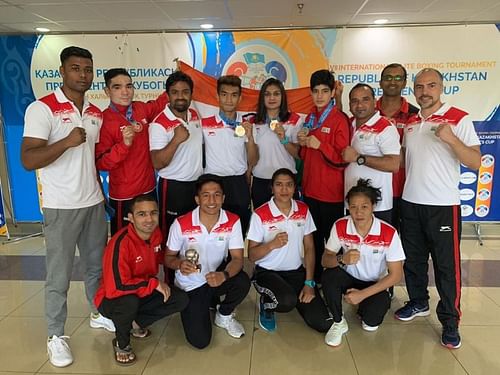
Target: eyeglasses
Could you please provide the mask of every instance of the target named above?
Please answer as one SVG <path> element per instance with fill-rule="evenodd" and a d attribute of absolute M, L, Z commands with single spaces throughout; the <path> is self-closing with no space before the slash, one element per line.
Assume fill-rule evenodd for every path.
<path fill-rule="evenodd" d="M 400 81 L 404 81 L 405 79 L 405 77 L 401 75 L 383 75 L 382 78 L 383 81 Z"/>

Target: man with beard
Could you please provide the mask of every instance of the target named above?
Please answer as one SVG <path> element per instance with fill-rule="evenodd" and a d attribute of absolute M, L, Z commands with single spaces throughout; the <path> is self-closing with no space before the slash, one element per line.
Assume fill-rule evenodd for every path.
<path fill-rule="evenodd" d="M 158 187 L 157 187 L 160 211 L 160 228 L 164 237 L 167 238 L 168 230 L 175 218 L 192 210 L 196 207 L 195 197 L 195 181 L 202 173 L 202 130 L 198 113 L 190 107 L 194 84 L 190 76 L 178 70 L 170 75 L 166 82 L 166 91 L 169 99 L 169 103 L 150 125 L 149 132 L 151 157 L 153 164 L 159 175 Z"/>
<path fill-rule="evenodd" d="M 471 169 L 478 169 L 481 163 L 480 142 L 468 114 L 462 110 L 442 102 L 440 97 L 443 91 L 443 78 L 440 72 L 434 69 L 425 68 L 415 76 L 414 92 L 421 111 L 406 125 L 403 145 L 406 149 L 406 180 L 402 197 L 401 212 L 402 216 L 401 231 L 403 246 L 406 256 L 404 271 L 407 289 L 410 300 L 402 307 L 395 312 L 395 318 L 404 321 L 410 321 L 416 317 L 429 315 L 428 272 L 428 259 L 430 254 L 433 261 L 436 285 L 440 298 L 436 309 L 437 315 L 443 327 L 441 339 L 442 345 L 452 349 L 459 348 L 461 343 L 458 327 L 461 315 L 460 306 L 461 284 L 460 241 L 461 231 L 460 196 L 458 187 L 460 178 L 460 163 Z"/>

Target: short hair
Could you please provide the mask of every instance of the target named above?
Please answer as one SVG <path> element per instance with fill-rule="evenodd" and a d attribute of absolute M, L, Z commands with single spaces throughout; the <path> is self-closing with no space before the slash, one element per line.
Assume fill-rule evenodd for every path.
<path fill-rule="evenodd" d="M 432 68 L 425 68 L 421 70 L 415 75 L 415 80 L 422 74 L 428 72 L 433 72 L 437 74 L 439 78 L 441 83 L 442 83 L 444 79 L 442 73 L 436 69 Z"/>
<path fill-rule="evenodd" d="M 123 75 L 128 77 L 131 78 L 131 77 L 127 70 L 123 68 L 114 68 L 107 70 L 104 74 L 105 85 L 109 88 L 112 79 L 116 77 L 116 76 Z"/>
<path fill-rule="evenodd" d="M 63 65 L 66 60 L 73 56 L 90 59 L 92 62 L 93 60 L 92 55 L 90 51 L 86 49 L 80 47 L 74 46 L 70 46 L 65 48 L 61 51 L 60 56 L 61 65 Z"/>
<path fill-rule="evenodd" d="M 236 87 L 239 89 L 239 93 L 241 94 L 242 88 L 242 84 L 241 80 L 238 76 L 234 75 L 226 75 L 218 78 L 217 83 L 217 92 L 219 95 L 221 88 L 222 85 L 226 85 Z"/>
<path fill-rule="evenodd" d="M 407 71 L 405 67 L 402 64 L 398 63 L 392 63 L 384 67 L 381 73 L 381 77 L 383 77 L 385 72 L 387 69 L 396 68 L 400 68 L 403 70 L 404 74 L 404 80 L 407 80 Z"/>
<path fill-rule="evenodd" d="M 369 198 L 372 204 L 374 205 L 380 201 L 381 201 L 382 197 L 381 188 L 376 188 L 371 185 L 371 179 L 365 179 L 359 178 L 357 184 L 350 189 L 346 196 L 346 200 L 348 204 L 350 200 L 354 195 L 363 195 Z"/>
<path fill-rule="evenodd" d="M 133 198 L 130 202 L 128 212 L 129 213 L 133 214 L 134 208 L 137 203 L 144 202 L 153 202 L 157 203 L 157 200 L 155 196 L 151 193 L 144 193 L 146 194 L 141 194 Z"/>
<path fill-rule="evenodd" d="M 316 71 L 311 75 L 310 80 L 310 88 L 311 90 L 315 87 L 319 85 L 323 84 L 327 86 L 332 90 L 334 89 L 335 82 L 335 78 L 333 73 L 327 69 L 323 69 L 321 70 Z"/>
<path fill-rule="evenodd" d="M 223 182 L 222 178 L 216 175 L 212 174 L 204 174 L 200 176 L 199 177 L 195 183 L 195 187 L 196 195 L 198 195 L 205 184 L 213 182 L 219 185 L 221 189 L 223 194 L 224 194 L 224 189 Z"/>
<path fill-rule="evenodd" d="M 287 168 L 280 168 L 273 173 L 271 180 L 271 186 L 273 185 L 278 176 L 283 175 L 289 176 L 293 181 L 295 186 L 297 184 L 296 179 L 297 179 L 295 174 L 290 170 Z"/>
<path fill-rule="evenodd" d="M 370 85 L 363 83 L 358 83 L 350 90 L 349 95 L 349 100 L 351 97 L 351 93 L 355 90 L 361 88 L 367 88 L 371 93 L 373 99 L 375 99 L 375 94 L 374 90 Z"/>
<path fill-rule="evenodd" d="M 168 93 L 171 86 L 178 82 L 186 82 L 190 88 L 192 94 L 194 86 L 194 85 L 193 81 L 190 76 L 183 72 L 179 70 L 169 75 L 169 76 L 166 81 L 166 92 Z"/>
<path fill-rule="evenodd" d="M 281 96 L 281 102 L 278 117 L 279 121 L 284 122 L 288 120 L 290 116 L 290 111 L 289 113 L 286 92 L 283 83 L 279 80 L 275 78 L 268 78 L 262 85 L 260 90 L 258 99 L 257 112 L 255 120 L 256 124 L 265 123 L 267 116 L 267 110 L 265 106 L 265 92 L 269 86 L 276 86 L 280 90 Z"/>

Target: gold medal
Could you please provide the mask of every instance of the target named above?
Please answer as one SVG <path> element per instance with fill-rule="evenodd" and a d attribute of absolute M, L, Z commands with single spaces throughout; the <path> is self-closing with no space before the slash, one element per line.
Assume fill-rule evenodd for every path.
<path fill-rule="evenodd" d="M 243 137 L 245 134 L 245 129 L 242 125 L 238 125 L 238 127 L 237 125 L 235 129 L 234 132 L 235 130 L 235 135 L 239 137 Z"/>
<path fill-rule="evenodd" d="M 274 131 L 275 131 L 275 130 L 279 124 L 279 121 L 277 120 L 273 120 L 269 123 L 271 124 L 269 125 L 271 130 Z"/>
<path fill-rule="evenodd" d="M 304 127 L 299 131 L 301 132 L 305 135 L 303 136 L 307 136 L 309 132 L 310 129 L 306 127 Z"/>

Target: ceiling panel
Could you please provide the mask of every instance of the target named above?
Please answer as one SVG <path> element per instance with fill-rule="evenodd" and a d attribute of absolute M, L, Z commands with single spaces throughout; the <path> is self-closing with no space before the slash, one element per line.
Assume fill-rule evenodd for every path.
<path fill-rule="evenodd" d="M 81 19 L 85 20 L 89 19 L 89 20 L 97 18 L 103 18 L 100 13 L 94 10 L 90 7 L 82 4 L 75 4 L 70 7 L 63 7 L 59 5 L 50 5 L 42 6 L 32 5 L 24 6 L 23 9 L 34 14 L 37 14 L 48 19 L 52 21 L 69 21 Z"/>
<path fill-rule="evenodd" d="M 230 17 L 226 10 L 225 5 L 223 1 L 203 2 L 177 2 L 157 3 L 157 6 L 161 9 L 173 19 L 202 18 L 211 18 L 209 17 L 223 18 Z M 198 23 L 197 27 L 199 27 Z"/>
<path fill-rule="evenodd" d="M 421 0 L 417 1 L 413 0 L 370 0 L 362 9 L 360 13 L 367 13 L 390 12 L 394 12 L 398 13 L 405 12 L 418 12 L 424 9 L 437 0 Z"/>
<path fill-rule="evenodd" d="M 21 22 L 32 22 L 41 21 L 44 19 L 17 7 L 11 6 L 5 6 L 1 8 L 0 17 L 0 25 L 5 24 Z"/>

